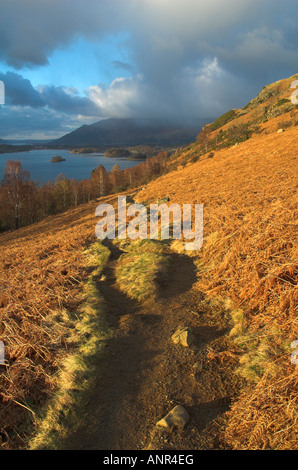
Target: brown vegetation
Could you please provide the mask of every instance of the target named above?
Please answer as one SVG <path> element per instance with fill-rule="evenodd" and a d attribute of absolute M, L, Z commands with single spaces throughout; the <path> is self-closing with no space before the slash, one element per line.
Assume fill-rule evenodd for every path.
<path fill-rule="evenodd" d="M 290 361 L 291 341 L 298 339 L 297 306 L 297 197 L 297 129 L 293 127 L 280 134 L 276 132 L 276 124 L 274 119 L 267 128 L 267 135 L 258 135 L 236 147 L 215 152 L 212 159 L 208 158 L 159 178 L 138 194 L 138 201 L 154 201 L 158 198 L 169 197 L 172 203 L 204 203 L 204 246 L 197 260 L 199 275 L 198 289 L 211 296 L 230 298 L 235 312 L 235 341 L 242 349 L 239 372 L 247 379 L 247 387 L 240 398 L 231 408 L 226 434 L 227 443 L 236 449 L 281 449 L 298 448 L 294 429 L 298 421 L 296 397 L 298 384 L 297 369 Z M 236 309 L 241 309 L 239 316 Z"/>
<path fill-rule="evenodd" d="M 241 395 L 231 406 L 224 431 L 225 444 L 234 449 L 296 449 L 297 445 L 297 367 L 290 362 L 291 342 L 298 339 L 297 304 L 297 153 L 297 109 L 291 109 L 285 113 L 271 116 L 260 124 L 261 132 L 252 134 L 249 139 L 234 147 L 213 149 L 212 157 L 197 143 L 183 152 L 167 166 L 173 170 L 150 183 L 136 195 L 135 201 L 148 203 L 169 199 L 171 203 L 204 203 L 204 243 L 202 251 L 191 254 L 198 269 L 198 280 L 194 289 L 211 297 L 226 299 L 234 324 L 231 334 L 239 361 L 238 373 L 246 379 L 246 385 Z M 81 301 L 82 283 L 88 276 L 83 250 L 95 240 L 94 231 L 95 221 L 94 212 L 96 203 L 92 201 L 59 215 L 51 216 L 32 226 L 1 235 L 0 271 L 1 281 L 0 301 L 1 311 L 0 339 L 7 345 L 8 368 L 0 377 L 1 394 L 0 405 L 1 437 L 11 439 L 20 447 L 25 444 L 17 433 L 28 417 L 34 418 L 34 409 L 43 403 L 53 384 L 52 378 L 57 369 L 58 360 L 72 347 L 71 338 L 72 321 L 61 312 L 75 312 Z M 266 88 L 256 101 L 252 101 L 247 108 L 250 115 L 238 113 L 238 119 L 226 123 L 222 129 L 249 121 L 253 113 L 262 113 L 270 100 L 276 100 L 279 109 L 288 104 L 278 101 L 288 95 L 289 80 L 278 84 L 280 94 L 275 94 L 275 87 Z M 96 188 L 94 195 L 100 196 L 106 174 L 99 168 L 87 183 L 81 181 L 84 196 L 91 199 L 91 188 Z M 121 176 L 125 177 L 125 184 L 133 184 L 143 179 L 133 177 L 133 172 L 120 172 L 116 167 L 111 175 L 114 187 L 122 187 Z M 62 178 L 54 187 L 59 189 L 61 207 L 67 208 L 67 182 Z M 150 161 L 153 176 L 157 174 L 164 165 L 157 160 Z M 49 204 L 50 189 L 45 186 L 39 196 Z M 148 178 L 149 162 L 144 162 L 140 168 Z M 216 129 L 207 137 L 214 140 L 220 129 Z M 276 132 L 286 122 L 290 122 L 283 133 Z M 105 202 L 115 202 L 116 196 L 104 197 Z M 224 364 L 229 352 L 219 358 Z M 201 161 L 191 163 L 197 154 Z"/>

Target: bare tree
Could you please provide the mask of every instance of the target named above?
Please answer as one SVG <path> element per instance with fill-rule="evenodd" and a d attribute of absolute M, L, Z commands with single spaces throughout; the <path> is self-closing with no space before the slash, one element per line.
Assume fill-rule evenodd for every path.
<path fill-rule="evenodd" d="M 18 229 L 20 225 L 20 220 L 22 209 L 23 209 L 27 199 L 28 193 L 32 185 L 30 183 L 30 173 L 24 170 L 23 169 L 20 161 L 14 161 L 10 160 L 6 162 L 6 163 L 2 185 L 3 189 L 6 194 L 8 199 L 7 202 L 13 211 L 14 213 L 15 224 L 15 228 Z"/>
<path fill-rule="evenodd" d="M 101 197 L 107 195 L 109 192 L 109 188 L 108 175 L 106 169 L 101 165 L 92 171 L 91 178 L 93 185 L 94 183 L 96 194 Z"/>
<path fill-rule="evenodd" d="M 200 133 L 197 138 L 198 142 L 203 148 L 205 152 L 208 152 L 209 137 L 211 130 L 209 126 L 205 125 L 204 125 L 201 132 Z"/>
<path fill-rule="evenodd" d="M 109 174 L 109 177 L 112 188 L 115 189 L 119 188 L 122 185 L 123 175 L 122 171 L 118 164 L 116 163 L 113 167 Z"/>

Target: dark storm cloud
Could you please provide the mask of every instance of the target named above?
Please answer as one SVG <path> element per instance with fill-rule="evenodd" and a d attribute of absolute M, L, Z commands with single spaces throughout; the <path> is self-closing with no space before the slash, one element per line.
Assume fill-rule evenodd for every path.
<path fill-rule="evenodd" d="M 41 107 L 45 106 L 45 102 L 38 91 L 34 89 L 31 83 L 28 79 L 23 78 L 20 74 L 12 72 L 2 73 L 0 71 L 0 79 L 5 85 L 5 100 L 7 105 L 17 105 L 34 107 Z"/>
<path fill-rule="evenodd" d="M 50 55 L 56 48 L 64 46 L 80 35 L 88 38 L 99 37 L 105 33 L 112 19 L 110 1 L 104 0 L 88 0 L 88 2 L 79 0 L 1 0 L 0 33 L 0 58 L 17 69 L 26 66 L 36 66 L 48 64 Z"/>
<path fill-rule="evenodd" d="M 49 108 L 66 113 L 73 114 L 81 114 L 87 116 L 95 116 L 99 114 L 99 109 L 93 101 L 86 97 L 78 96 L 74 90 L 63 87 L 47 86 L 39 87 L 40 91 L 40 95 L 44 102 Z"/>
<path fill-rule="evenodd" d="M 266 84 L 297 73 L 298 55 L 297 45 L 298 35 L 297 21 L 298 11 L 297 0 L 89 0 L 2 0 L 0 23 L 0 58 L 16 68 L 37 66 L 50 62 L 51 54 L 58 48 L 65 47 L 79 37 L 98 43 L 109 35 L 125 33 L 127 38 L 125 45 L 129 50 L 132 64 L 114 63 L 115 67 L 129 72 L 131 77 L 119 77 L 108 86 L 90 84 L 89 99 L 76 96 L 61 88 L 42 87 L 38 95 L 28 86 L 28 100 L 38 106 L 44 101 L 55 110 L 89 113 L 91 109 L 98 109 L 99 116 L 129 116 L 168 117 L 174 119 L 212 118 L 230 108 L 244 105 Z"/>
<path fill-rule="evenodd" d="M 117 115 L 123 117 L 127 115 L 163 116 L 182 121 L 201 117 L 212 118 L 233 107 L 243 106 L 266 84 L 294 74 L 297 70 L 298 59 L 297 40 L 298 32 L 297 23 L 298 5 L 296 0 L 243 0 L 239 1 L 231 0 L 140 0 L 135 2 L 135 14 L 123 21 L 130 29 L 130 45 L 138 74 L 128 79 L 114 81 L 109 87 L 93 86 L 90 90 L 91 96 L 107 115 Z"/>
<path fill-rule="evenodd" d="M 82 97 L 77 94 L 76 90 L 65 87 L 41 86 L 35 89 L 29 80 L 14 72 L 9 72 L 5 73 L 0 73 L 0 79 L 5 85 L 5 106 L 0 106 L 1 128 L 1 137 L 4 138 L 14 133 L 17 137 L 26 137 L 31 138 L 35 131 L 52 138 L 78 127 L 85 123 L 90 123 L 100 118 L 100 111 L 97 105 L 88 97 Z"/>
<path fill-rule="evenodd" d="M 19 73 L 11 72 L 6 72 L 5 74 L 0 72 L 0 79 L 5 85 L 5 97 L 6 105 L 17 106 L 25 106 L 33 108 L 47 107 L 53 110 L 71 114 L 81 114 L 87 116 L 98 116 L 99 110 L 95 103 L 87 97 L 82 97 L 77 94 L 75 89 L 71 89 L 66 87 L 44 86 L 41 86 L 36 89 L 34 88 L 29 80 L 23 77 Z"/>

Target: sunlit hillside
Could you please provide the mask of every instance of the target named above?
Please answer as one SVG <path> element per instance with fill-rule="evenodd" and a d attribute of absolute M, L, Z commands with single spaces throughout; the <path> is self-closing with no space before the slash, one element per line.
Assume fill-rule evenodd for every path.
<path fill-rule="evenodd" d="M 234 372 L 243 378 L 244 384 L 225 416 L 226 421 L 221 431 L 222 446 L 231 449 L 297 449 L 297 367 L 291 361 L 291 342 L 298 340 L 297 297 L 297 185 L 298 153 L 297 134 L 298 110 L 290 101 L 292 78 L 267 87 L 247 107 L 232 114 L 232 120 L 210 130 L 207 141 L 199 140 L 170 159 L 168 172 L 143 187 L 129 192 L 136 202 L 146 204 L 169 199 L 168 204 L 204 204 L 204 241 L 202 251 L 187 253 L 196 267 L 196 277 L 191 294 L 221 301 L 231 320 L 230 349 L 219 353 L 209 348 L 209 359 L 224 369 L 229 353 L 238 362 Z M 62 361 L 80 345 L 82 337 L 86 338 L 93 333 L 75 325 L 83 318 L 76 313 L 84 299 L 82 290 L 96 264 L 87 251 L 96 240 L 94 232 L 96 222 L 95 211 L 98 201 L 93 201 L 56 216 L 52 216 L 34 225 L 0 235 L 1 318 L 0 337 L 6 347 L 8 367 L 0 369 L 0 432 L 4 446 L 24 448 L 39 421 L 39 411 L 55 393 L 57 386 L 56 376 Z M 228 134 L 220 141 L 215 138 L 230 128 L 249 122 L 255 126 L 247 139 L 237 141 L 221 146 Z M 99 200 L 116 204 L 117 194 Z M 171 249 L 183 253 L 182 244 L 172 243 Z M 74 373 L 71 384 L 77 380 Z"/>
<path fill-rule="evenodd" d="M 298 114 L 288 100 L 291 111 L 261 122 L 261 132 L 254 135 L 248 140 L 226 149 L 203 154 L 200 161 L 194 164 L 189 163 L 200 146 L 196 144 L 182 153 L 179 159 L 181 163 L 177 170 L 154 181 L 138 194 L 137 200 L 149 202 L 168 197 L 171 203 L 204 203 L 204 246 L 197 259 L 198 269 L 198 281 L 197 288 L 212 296 L 225 298 L 234 310 L 235 328 L 233 332 L 236 342 L 242 349 L 239 371 L 249 382 L 241 397 L 232 407 L 226 437 L 231 446 L 236 449 L 287 448 L 297 448 L 297 437 L 294 431 L 297 421 L 297 368 L 291 362 L 291 342 L 298 338 L 297 297 L 297 186 L 298 166 L 297 125 Z M 282 96 L 288 99 L 292 91 L 288 91 L 292 79 L 267 87 L 266 94 L 275 91 L 269 98 L 272 108 L 282 98 L 276 94 L 276 89 L 282 90 Z M 247 115 L 237 112 L 241 117 L 224 127 L 238 124 L 254 114 L 262 116 L 262 100 L 255 99 L 250 106 L 252 110 Z"/>

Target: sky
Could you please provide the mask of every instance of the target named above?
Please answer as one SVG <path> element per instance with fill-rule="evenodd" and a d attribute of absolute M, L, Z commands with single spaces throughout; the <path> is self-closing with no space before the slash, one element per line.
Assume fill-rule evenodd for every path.
<path fill-rule="evenodd" d="M 267 84 L 293 75 L 298 72 L 298 0 L 0 0 L 0 79 L 5 85 L 5 104 L 0 105 L 0 139 L 54 139 L 83 125 L 111 117 L 122 118 L 126 117 L 160 119 L 181 125 L 195 125 L 200 122 L 210 122 L 229 109 L 243 107 Z"/>

